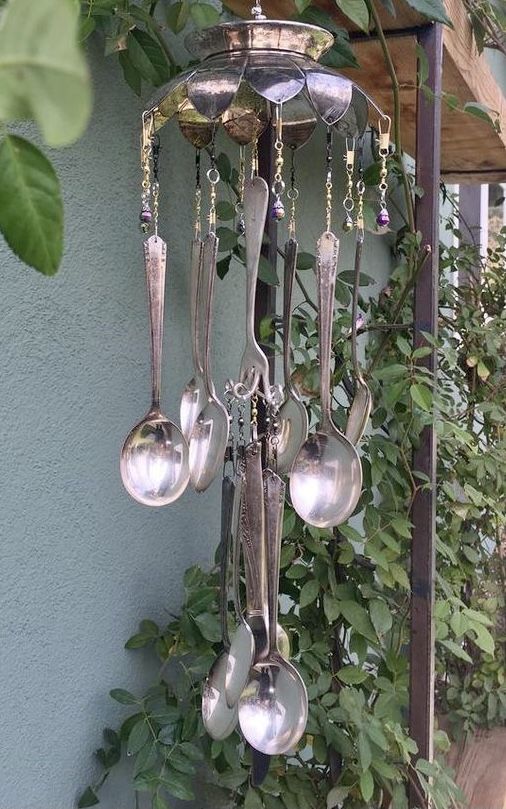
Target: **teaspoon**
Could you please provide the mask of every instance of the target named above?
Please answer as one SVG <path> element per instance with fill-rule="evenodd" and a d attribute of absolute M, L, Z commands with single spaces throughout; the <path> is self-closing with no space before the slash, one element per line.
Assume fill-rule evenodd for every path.
<path fill-rule="evenodd" d="M 229 436 L 229 417 L 225 407 L 216 395 L 211 378 L 210 363 L 210 338 L 212 314 L 212 306 L 218 247 L 218 238 L 214 232 L 210 232 L 204 242 L 202 254 L 201 285 L 205 303 L 204 330 L 203 378 L 206 397 L 203 403 L 203 407 L 194 424 L 190 435 L 189 450 L 190 480 L 195 490 L 201 492 L 208 488 L 222 466 Z"/>
<path fill-rule="evenodd" d="M 286 398 L 279 411 L 278 419 L 279 425 L 277 452 L 277 469 L 280 474 L 286 474 L 290 472 L 294 460 L 299 450 L 307 438 L 308 430 L 308 417 L 306 408 L 292 382 L 290 367 L 291 326 L 292 318 L 292 297 L 293 283 L 296 266 L 298 245 L 296 239 L 289 239 L 285 246 L 283 314 L 283 358 L 284 380 Z"/>
<path fill-rule="evenodd" d="M 133 428 L 125 440 L 120 456 L 120 471 L 123 483 L 128 493 L 137 501 L 147 506 L 163 506 L 176 500 L 185 490 L 189 478 L 188 445 L 179 428 L 160 411 L 161 360 L 162 354 L 164 302 L 167 253 L 166 244 L 156 233 L 144 242 L 144 255 L 147 284 L 151 343 L 152 400 L 150 409 L 144 419 Z"/>
<path fill-rule="evenodd" d="M 334 234 L 328 231 L 319 238 L 317 246 L 317 277 L 319 305 L 319 342 L 320 364 L 321 416 L 317 432 L 309 436 L 294 461 L 290 481 L 290 493 L 294 509 L 304 521 L 321 528 L 336 526 L 344 522 L 353 512 L 360 498 L 362 483 L 362 467 L 357 451 L 350 441 L 334 426 L 331 416 L 330 362 L 335 285 L 339 242 Z"/>
<path fill-rule="evenodd" d="M 360 230 L 357 234 L 353 291 L 352 316 L 351 352 L 355 386 L 355 393 L 348 417 L 345 434 L 349 441 L 356 446 L 361 440 L 366 429 L 372 407 L 372 394 L 365 380 L 358 360 L 357 341 L 357 322 L 361 259 L 364 236 Z"/>
<path fill-rule="evenodd" d="M 203 406 L 205 398 L 205 392 L 203 380 L 203 371 L 199 340 L 200 311 L 199 300 L 201 296 L 201 279 L 202 249 L 203 245 L 201 239 L 196 237 L 192 240 L 191 251 L 190 300 L 190 314 L 191 344 L 194 376 L 186 385 L 182 394 L 180 406 L 180 421 L 183 434 L 188 441 L 194 424 Z"/>
<path fill-rule="evenodd" d="M 243 735 L 253 748 L 268 755 L 278 755 L 286 752 L 297 744 L 305 730 L 308 713 L 308 698 L 305 685 L 297 669 L 280 654 L 277 643 L 278 600 L 281 539 L 285 486 L 281 478 L 268 468 L 264 474 L 267 564 L 268 576 L 268 599 L 269 625 L 267 654 L 257 662 L 251 678 L 239 701 L 239 722 Z"/>

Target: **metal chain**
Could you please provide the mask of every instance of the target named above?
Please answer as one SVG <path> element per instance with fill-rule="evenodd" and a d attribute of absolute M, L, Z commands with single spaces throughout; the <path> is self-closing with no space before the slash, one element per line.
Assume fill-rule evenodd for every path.
<path fill-rule="evenodd" d="M 245 231 L 244 206 L 245 174 L 246 170 L 245 147 L 241 145 L 239 152 L 238 190 L 238 200 L 235 206 L 235 211 L 238 217 L 236 229 L 239 235 L 243 235 Z"/>
<path fill-rule="evenodd" d="M 290 188 L 287 193 L 287 195 L 291 202 L 290 213 L 290 217 L 288 227 L 288 231 L 289 239 L 295 240 L 296 236 L 296 203 L 299 197 L 299 191 L 296 186 L 295 161 L 295 149 L 293 148 L 291 152 L 291 171 Z"/>
<path fill-rule="evenodd" d="M 327 130 L 327 144 L 326 159 L 327 173 L 325 186 L 326 190 L 326 228 L 327 232 L 331 232 L 332 220 L 332 192 L 333 188 L 332 175 L 332 131 L 329 126 Z"/>
<path fill-rule="evenodd" d="M 275 169 L 274 178 L 271 191 L 274 196 L 274 201 L 272 209 L 272 218 L 278 221 L 282 220 L 285 216 L 285 209 L 281 198 L 285 191 L 285 184 L 283 180 L 283 173 L 284 159 L 283 155 L 284 145 L 282 137 L 282 114 L 281 105 L 277 105 L 275 115 L 276 137 L 274 147 L 276 152 L 275 161 Z"/>
<path fill-rule="evenodd" d="M 355 205 L 353 197 L 355 158 L 355 142 L 354 138 L 346 138 L 345 164 L 347 179 L 347 185 L 346 194 L 343 202 L 343 206 L 345 210 L 345 219 L 343 223 L 343 228 L 346 232 L 350 232 L 353 228 L 353 222 L 352 215 Z"/>

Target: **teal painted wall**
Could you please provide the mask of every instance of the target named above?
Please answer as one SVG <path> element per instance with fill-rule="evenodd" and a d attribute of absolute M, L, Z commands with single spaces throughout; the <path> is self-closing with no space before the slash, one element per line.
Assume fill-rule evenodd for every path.
<path fill-rule="evenodd" d="M 142 688 L 154 671 L 142 652 L 126 652 L 122 646 L 144 616 L 160 620 L 181 604 L 183 571 L 191 564 L 210 562 L 217 542 L 219 522 L 219 483 L 199 497 L 188 491 L 180 501 L 165 510 L 149 510 L 132 502 L 121 487 L 117 458 L 125 434 L 147 409 L 149 385 L 147 317 L 138 220 L 138 115 L 142 107 L 123 82 L 111 61 L 104 62 L 97 49 L 91 48 L 96 102 L 92 122 L 84 138 L 76 146 L 52 155 L 62 180 L 66 218 L 66 253 L 60 274 L 49 280 L 22 266 L 0 241 L 0 428 L 2 452 L 0 466 L 0 637 L 1 809 L 70 809 L 81 790 L 97 774 L 91 752 L 100 745 L 102 727 L 115 724 L 122 712 L 107 696 L 112 687 Z M 191 237 L 192 150 L 173 127 L 163 132 L 162 232 L 169 242 L 170 259 L 168 280 L 163 402 L 169 414 L 177 417 L 179 393 L 188 377 L 188 244 Z M 220 382 L 238 366 L 241 344 L 239 323 L 243 309 L 243 271 L 237 266 L 217 288 L 214 369 Z M 322 228 L 323 212 L 319 187 L 315 185 L 315 158 L 323 154 L 316 139 L 301 157 L 301 185 L 309 189 L 301 201 L 300 218 L 303 248 L 311 250 Z M 370 238 L 364 270 L 385 283 L 390 255 L 385 239 Z M 103 809 L 123 809 L 134 804 L 124 772 L 112 778 L 103 791 Z M 351 267 L 352 240 L 343 239 L 341 269 Z"/>

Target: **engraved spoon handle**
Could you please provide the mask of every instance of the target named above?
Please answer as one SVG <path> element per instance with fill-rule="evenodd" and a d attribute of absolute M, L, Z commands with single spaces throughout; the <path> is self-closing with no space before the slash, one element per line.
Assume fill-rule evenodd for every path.
<path fill-rule="evenodd" d="M 265 591 L 265 557 L 264 540 L 265 528 L 261 450 L 261 442 L 253 442 L 246 447 L 245 454 L 245 483 L 241 508 L 242 522 L 242 538 L 246 587 L 246 610 L 247 616 L 257 615 L 266 616 Z"/>
<path fill-rule="evenodd" d="M 324 231 L 317 243 L 317 272 L 319 327 L 320 381 L 321 411 L 320 429 L 324 432 L 334 429 L 331 417 L 330 365 L 335 287 L 339 246 L 339 241 L 333 233 Z"/>
<path fill-rule="evenodd" d="M 285 493 L 285 485 L 281 478 L 270 469 L 265 469 L 264 477 L 265 517 L 266 527 L 265 536 L 267 573 L 268 579 L 269 646 L 269 653 L 278 652 L 278 606 L 279 584 L 281 541 Z"/>
<path fill-rule="evenodd" d="M 202 286 L 201 281 L 202 252 L 203 246 L 201 239 L 193 239 L 191 246 L 191 265 L 190 288 L 190 317 L 191 339 L 192 359 L 195 373 L 199 372 L 203 374 L 203 368 L 201 352 L 201 342 L 202 338 L 201 333 L 201 306 L 198 304 L 202 297 L 201 290 Z"/>
<path fill-rule="evenodd" d="M 152 409 L 160 409 L 161 368 L 163 335 L 165 285 L 167 258 L 167 246 L 164 240 L 155 234 L 144 241 L 144 256 L 148 298 L 149 317 L 150 325 L 151 355 Z"/>
<path fill-rule="evenodd" d="M 212 317 L 212 306 L 214 294 L 214 287 L 219 240 L 215 233 L 210 232 L 204 241 L 202 254 L 201 285 L 202 289 L 204 306 L 203 328 L 204 338 L 204 348 L 202 360 L 203 366 L 203 378 L 205 390 L 209 399 L 213 398 L 214 394 L 214 389 L 211 377 L 210 358 L 210 341 Z"/>
<path fill-rule="evenodd" d="M 285 245 L 284 274 L 283 305 L 283 366 L 285 389 L 294 398 L 298 399 L 300 398 L 291 381 L 290 357 L 291 337 L 292 309 L 292 299 L 293 285 L 296 267 L 297 258 L 298 244 L 295 239 L 289 239 Z"/>
<path fill-rule="evenodd" d="M 220 559 L 220 620 L 223 645 L 227 652 L 230 647 L 230 639 L 228 631 L 227 617 L 228 597 L 228 575 L 231 549 L 232 519 L 235 485 L 230 477 L 225 476 L 222 481 L 221 526 Z"/>
<path fill-rule="evenodd" d="M 269 194 L 267 183 L 261 177 L 255 177 L 245 183 L 244 202 L 246 262 L 246 332 L 247 342 L 256 345 L 254 326 L 254 318 L 257 280 Z"/>

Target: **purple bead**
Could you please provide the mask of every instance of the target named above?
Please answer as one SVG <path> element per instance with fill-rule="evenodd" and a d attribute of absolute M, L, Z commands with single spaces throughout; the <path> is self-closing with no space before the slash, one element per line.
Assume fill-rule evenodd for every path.
<path fill-rule="evenodd" d="M 387 209 L 381 209 L 376 219 L 376 222 L 379 227 L 387 227 L 390 223 L 390 218 Z"/>
<path fill-rule="evenodd" d="M 278 221 L 282 220 L 285 216 L 285 209 L 282 202 L 279 199 L 274 202 L 272 209 L 272 218 Z"/>
<path fill-rule="evenodd" d="M 150 224 L 152 220 L 152 213 L 150 209 L 148 208 L 143 208 L 141 211 L 140 215 L 140 219 L 141 223 L 146 224 Z"/>

